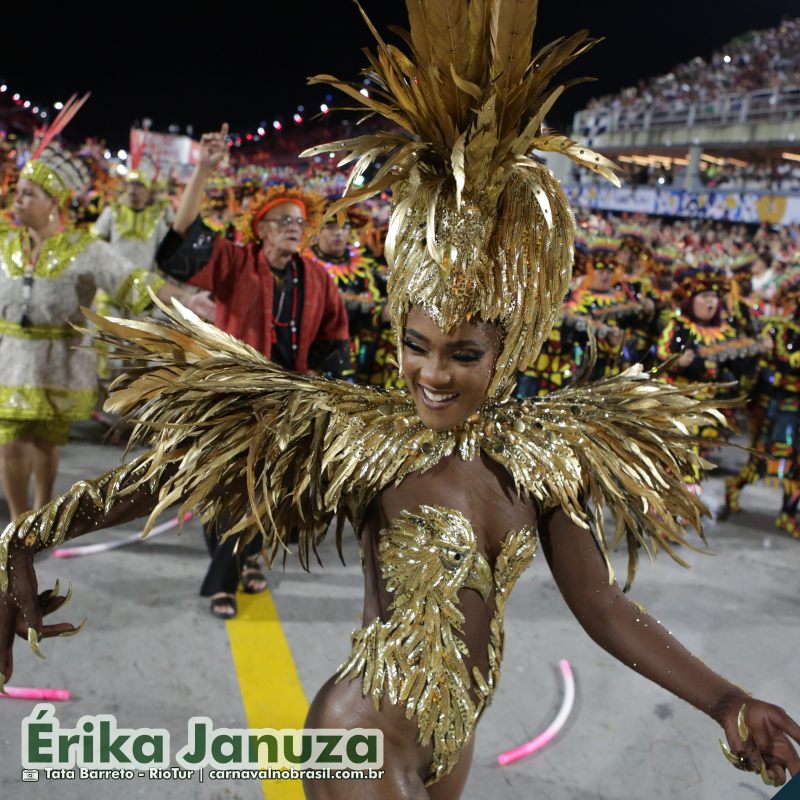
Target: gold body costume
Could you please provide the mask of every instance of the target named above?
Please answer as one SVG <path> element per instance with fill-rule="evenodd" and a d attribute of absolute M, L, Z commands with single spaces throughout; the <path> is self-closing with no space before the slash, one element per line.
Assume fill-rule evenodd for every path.
<path fill-rule="evenodd" d="M 490 703 L 499 679 L 503 648 L 503 614 L 506 600 L 517 578 L 532 560 L 537 544 L 536 531 L 528 528 L 506 534 L 493 571 L 479 547 L 479 542 L 468 519 L 456 509 L 424 505 L 413 511 L 403 511 L 380 536 L 379 558 L 382 575 L 394 599 L 388 609 L 392 615 L 385 621 L 378 617 L 354 633 L 352 653 L 338 671 L 337 680 L 360 679 L 364 695 L 371 698 L 377 711 L 384 697 L 417 720 L 419 744 L 434 743 L 429 781 L 443 776 L 452 769 L 486 706 Z M 458 592 L 465 587 L 476 590 L 484 601 L 494 603 L 486 655 L 488 670 L 466 664 L 472 654 L 464 639 L 465 614 L 459 609 Z"/>
<path fill-rule="evenodd" d="M 308 155 L 342 151 L 355 166 L 344 197 L 330 208 L 331 216 L 392 186 L 394 207 L 386 243 L 390 272 L 387 298 L 402 368 L 406 319 L 413 308 L 421 310 L 446 334 L 470 319 L 497 325 L 499 348 L 482 405 L 457 426 L 441 431 L 423 425 L 410 392 L 367 387 L 286 372 L 176 304 L 168 323 L 93 318 L 104 340 L 134 366 L 114 383 L 106 407 L 136 422 L 132 443 L 148 447 L 142 456 L 94 481 L 84 481 L 47 506 L 16 521 L 0 536 L 0 588 L 14 594 L 17 576 L 6 568 L 17 549 L 39 550 L 123 518 L 150 513 L 146 529 L 172 504 L 202 512 L 203 519 L 230 518 L 245 543 L 260 535 L 270 562 L 286 552 L 289 535 L 296 535 L 299 559 L 307 567 L 334 519 L 338 543 L 348 519 L 361 539 L 366 563 L 377 557 L 378 596 L 388 595 L 381 613 L 368 615 L 339 674 L 340 682 L 357 681 L 367 705 L 395 704 L 416 726 L 416 741 L 434 750 L 425 782 L 437 781 L 454 768 L 497 684 L 502 650 L 502 616 L 508 594 L 536 548 L 535 523 L 550 512 L 562 514 L 595 541 L 613 579 L 608 551 L 623 543 L 629 552 L 628 585 L 633 579 L 639 554 L 665 550 L 682 564 L 674 545 L 685 544 L 684 524 L 699 528 L 704 507 L 680 479 L 708 466 L 697 454 L 689 430 L 726 424 L 707 386 L 673 386 L 636 366 L 610 378 L 521 402 L 510 398 L 518 371 L 533 362 L 561 312 L 573 261 L 574 219 L 558 181 L 531 151 L 558 151 L 615 181 L 612 163 L 564 136 L 542 130 L 542 120 L 566 85 L 550 86 L 556 71 L 593 45 L 584 31 L 531 53 L 537 3 L 508 0 L 432 0 L 409 3 L 411 58 L 378 37 L 378 53 L 370 56 L 372 91 L 322 75 L 367 109 L 393 122 L 394 129 L 311 149 Z M 482 522 L 453 500 L 427 499 L 448 482 L 436 478 L 437 470 L 463 468 L 503 477 Z M 517 504 L 528 523 L 495 530 L 504 510 Z M 411 494 L 382 521 L 378 512 L 405 492 Z M 613 535 L 605 535 L 604 509 L 617 519 Z M 377 159 L 383 163 L 369 180 L 359 180 Z"/>

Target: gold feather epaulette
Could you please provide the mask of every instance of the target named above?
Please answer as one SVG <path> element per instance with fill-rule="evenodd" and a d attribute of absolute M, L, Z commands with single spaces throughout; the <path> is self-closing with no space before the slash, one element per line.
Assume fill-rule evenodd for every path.
<path fill-rule="evenodd" d="M 380 489 L 411 471 L 429 468 L 443 456 L 442 450 L 431 446 L 429 433 L 417 419 L 408 395 L 290 372 L 276 366 L 252 348 L 204 322 L 176 302 L 174 310 L 160 304 L 172 324 L 104 318 L 84 311 L 100 330 L 100 336 L 120 357 L 136 364 L 113 383 L 105 409 L 127 416 L 135 425 L 130 444 L 148 446 L 146 480 L 174 464 L 161 483 L 160 498 L 148 521 L 147 530 L 164 509 L 180 501 L 182 510 L 199 509 L 204 517 L 233 519 L 229 533 L 243 531 L 247 540 L 261 533 L 270 562 L 293 534 L 297 536 L 299 556 L 304 567 L 327 531 L 334 514 L 340 513 L 336 540 L 340 542 L 345 515 L 357 529 L 367 505 Z"/>
<path fill-rule="evenodd" d="M 673 546 L 684 543 L 684 524 L 699 528 L 705 505 L 685 486 L 685 478 L 711 466 L 698 455 L 696 431 L 709 426 L 727 426 L 710 385 L 673 386 L 635 366 L 613 378 L 572 387 L 539 399 L 490 403 L 456 431 L 437 432 L 422 426 L 408 394 L 290 373 L 270 363 L 256 351 L 205 323 L 176 303 L 176 310 L 165 309 L 173 324 L 93 318 L 104 338 L 124 358 L 143 364 L 115 381 L 106 408 L 132 417 L 137 422 L 132 442 L 149 446 L 147 479 L 164 465 L 177 463 L 179 468 L 162 485 L 160 502 L 149 519 L 179 500 L 185 509 L 202 508 L 209 517 L 223 511 L 236 522 L 232 530 L 264 535 L 269 556 L 273 559 L 291 533 L 297 534 L 302 564 L 322 540 L 334 515 L 338 514 L 337 542 L 347 515 L 357 531 L 369 502 L 383 489 L 414 471 L 424 471 L 455 451 L 468 460 L 482 451 L 509 470 L 519 490 L 536 499 L 543 510 L 562 507 L 579 526 L 591 527 L 603 554 L 624 537 L 630 554 L 628 584 L 633 579 L 640 545 L 650 554 L 661 547 L 682 564 Z M 616 533 L 611 541 L 604 535 L 603 507 L 616 517 Z"/>
<path fill-rule="evenodd" d="M 674 545 L 690 546 L 685 538 L 685 526 L 691 526 L 702 536 L 701 517 L 709 511 L 686 484 L 687 476 L 698 475 L 713 467 L 699 455 L 700 429 L 729 427 L 718 407 L 735 405 L 738 401 L 714 399 L 720 387 L 704 383 L 677 387 L 660 379 L 667 367 L 647 373 L 637 364 L 617 376 L 594 382 L 581 383 L 543 397 L 504 404 L 497 408 L 495 425 L 502 433 L 482 439 L 481 448 L 510 472 L 518 488 L 539 500 L 543 510 L 562 507 L 577 524 L 591 528 L 613 577 L 608 551 L 625 539 L 629 557 L 626 589 L 633 582 L 640 547 L 652 557 L 661 547 L 676 561 L 685 566 Z M 606 537 L 602 510 L 609 511 L 617 524 L 614 537 Z"/>

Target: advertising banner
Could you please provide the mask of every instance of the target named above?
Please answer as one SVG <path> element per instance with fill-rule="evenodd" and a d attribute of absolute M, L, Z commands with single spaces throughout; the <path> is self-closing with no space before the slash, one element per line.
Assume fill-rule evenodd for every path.
<path fill-rule="evenodd" d="M 566 187 L 565 191 L 572 205 L 587 209 L 716 220 L 738 223 L 788 225 L 800 223 L 800 196 L 715 190 L 695 192 L 647 187 L 617 189 L 593 184 L 592 186 Z"/>

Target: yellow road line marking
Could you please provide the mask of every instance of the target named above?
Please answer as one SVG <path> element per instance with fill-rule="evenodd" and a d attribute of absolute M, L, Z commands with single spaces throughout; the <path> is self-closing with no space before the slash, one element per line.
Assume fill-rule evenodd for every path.
<path fill-rule="evenodd" d="M 294 661 L 270 592 L 266 591 L 257 595 L 239 593 L 237 597 L 238 611 L 237 617 L 226 622 L 228 636 L 249 728 L 302 728 L 308 708 L 308 703 L 299 678 Z M 262 786 L 266 800 L 303 800 L 302 781 L 288 780 L 262 781 Z"/>

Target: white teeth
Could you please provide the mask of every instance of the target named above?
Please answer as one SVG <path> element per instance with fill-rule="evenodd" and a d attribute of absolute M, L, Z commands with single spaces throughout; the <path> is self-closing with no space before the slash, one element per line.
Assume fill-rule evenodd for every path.
<path fill-rule="evenodd" d="M 442 393 L 434 393 L 424 387 L 420 387 L 422 392 L 426 399 L 430 400 L 432 402 L 444 402 L 452 399 L 456 397 L 457 393 L 446 394 Z"/>

